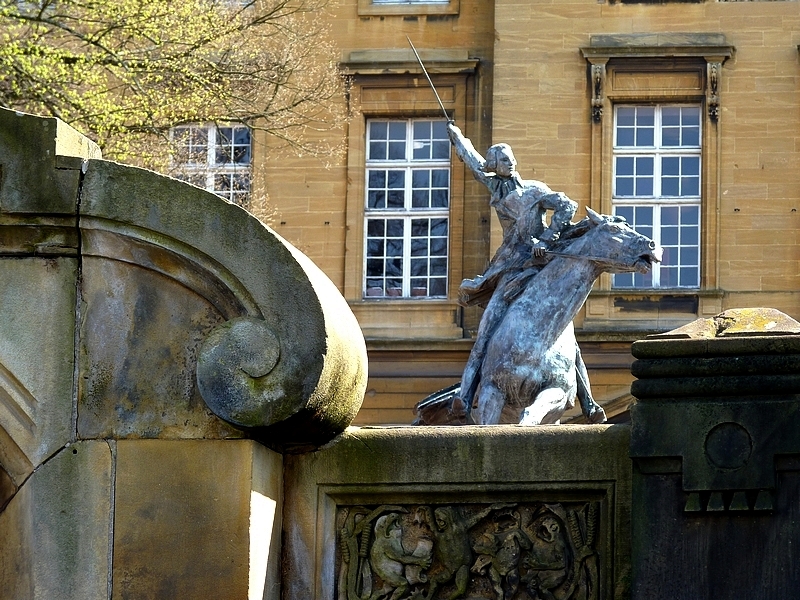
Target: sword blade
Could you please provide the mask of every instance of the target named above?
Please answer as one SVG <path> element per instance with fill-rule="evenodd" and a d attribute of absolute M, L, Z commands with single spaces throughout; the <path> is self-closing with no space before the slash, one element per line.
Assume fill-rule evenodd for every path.
<path fill-rule="evenodd" d="M 432 81 L 416 49 L 408 36 L 406 36 L 408 41 L 415 56 L 431 88 L 442 111 L 447 121 L 452 121 L 448 114 Z"/>

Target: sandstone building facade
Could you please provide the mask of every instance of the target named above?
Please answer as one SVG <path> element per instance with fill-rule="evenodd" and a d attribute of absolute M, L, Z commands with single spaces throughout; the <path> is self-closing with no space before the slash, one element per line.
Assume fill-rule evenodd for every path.
<path fill-rule="evenodd" d="M 482 273 L 499 241 L 500 229 L 485 192 L 448 149 L 441 110 L 408 44 L 410 37 L 428 69 L 447 112 L 483 154 L 490 144 L 502 141 L 512 145 L 523 177 L 545 181 L 550 187 L 599 212 L 622 215 L 666 249 L 666 261 L 651 277 L 605 276 L 598 281 L 575 325 L 595 394 L 611 415 L 624 413 L 630 402 L 630 342 L 733 307 L 769 306 L 800 318 L 798 227 L 800 196 L 800 12 L 795 1 L 509 0 L 341 0 L 331 27 L 341 51 L 341 69 L 349 78 L 348 108 L 351 113 L 344 152 L 328 161 L 271 155 L 263 151 L 269 141 L 255 135 L 253 154 L 254 186 L 264 186 L 278 214 L 273 228 L 310 256 L 331 278 L 349 301 L 367 340 L 370 363 L 368 391 L 356 424 L 410 423 L 414 404 L 431 392 L 458 381 L 481 315 L 478 309 L 462 309 L 456 302 L 460 280 Z"/>

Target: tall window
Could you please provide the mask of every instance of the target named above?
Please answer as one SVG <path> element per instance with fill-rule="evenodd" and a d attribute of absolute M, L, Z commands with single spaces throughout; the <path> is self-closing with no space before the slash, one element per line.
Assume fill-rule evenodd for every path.
<path fill-rule="evenodd" d="M 252 154 L 251 149 L 251 130 L 245 126 L 188 125 L 172 128 L 172 138 L 176 148 L 175 161 L 177 169 L 176 177 L 208 190 L 236 204 L 247 205 L 250 192 Z"/>
<path fill-rule="evenodd" d="M 447 293 L 449 216 L 450 198 L 450 145 L 444 120 L 370 120 L 367 124 L 366 199 L 365 206 L 365 264 L 364 297 L 396 297 L 445 298 Z"/>
<path fill-rule="evenodd" d="M 615 288 L 698 288 L 700 281 L 701 147 L 701 108 L 696 105 L 662 105 L 630 106 L 623 105 L 615 107 L 613 197 L 614 213 L 625 218 L 637 231 L 650 237 L 664 249 L 663 262 L 646 275 L 636 274 L 615 274 L 612 282 Z"/>

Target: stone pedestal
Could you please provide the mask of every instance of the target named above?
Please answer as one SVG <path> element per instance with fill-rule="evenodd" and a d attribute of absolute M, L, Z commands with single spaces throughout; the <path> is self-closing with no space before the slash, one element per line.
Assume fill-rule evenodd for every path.
<path fill-rule="evenodd" d="M 633 597 L 645 599 L 748 598 L 794 598 L 800 586 L 797 545 L 800 540 L 800 414 L 800 324 L 771 309 L 746 309 L 726 312 L 675 331 L 634 343 L 633 394 L 639 401 L 632 409 L 631 454 L 633 461 Z"/>

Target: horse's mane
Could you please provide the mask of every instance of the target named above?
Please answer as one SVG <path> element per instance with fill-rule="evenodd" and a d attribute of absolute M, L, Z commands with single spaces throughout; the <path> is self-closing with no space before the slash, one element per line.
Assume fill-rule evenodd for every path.
<path fill-rule="evenodd" d="M 596 226 L 588 217 L 586 217 L 575 223 L 569 223 L 562 231 L 558 239 L 552 243 L 549 249 L 554 252 L 565 252 L 568 247 L 575 241 L 585 235 Z M 613 222 L 626 223 L 626 220 L 622 217 L 607 215 L 601 215 L 608 222 Z"/>

